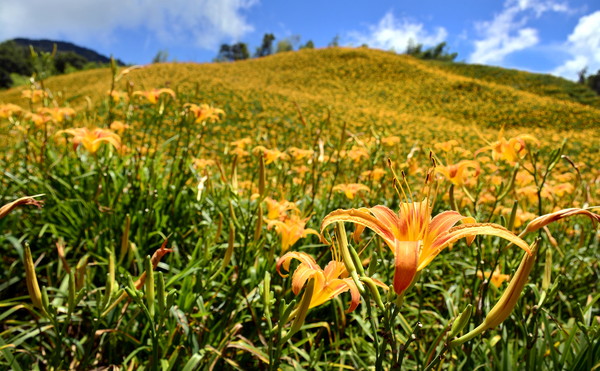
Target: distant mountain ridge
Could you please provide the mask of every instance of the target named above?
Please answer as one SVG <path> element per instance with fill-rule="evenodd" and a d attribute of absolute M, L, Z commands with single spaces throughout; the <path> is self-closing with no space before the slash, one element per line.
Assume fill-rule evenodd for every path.
<path fill-rule="evenodd" d="M 69 42 L 41 39 L 37 40 L 24 38 L 17 38 L 8 41 L 14 41 L 17 45 L 28 48 L 31 45 L 35 50 L 47 52 L 52 52 L 55 43 L 57 47 L 57 52 L 73 52 L 82 56 L 91 62 L 95 62 L 104 64 L 110 62 L 110 58 L 91 49 L 79 46 Z M 125 63 L 119 59 L 115 59 L 118 65 L 125 65 Z"/>

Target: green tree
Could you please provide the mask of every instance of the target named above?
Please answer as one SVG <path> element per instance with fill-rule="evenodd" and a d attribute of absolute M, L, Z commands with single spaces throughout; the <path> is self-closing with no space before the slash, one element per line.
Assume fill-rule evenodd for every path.
<path fill-rule="evenodd" d="M 248 59 L 249 55 L 247 44 L 242 42 L 237 43 L 232 45 L 226 44 L 222 44 L 218 55 L 216 59 L 218 61 L 234 61 Z"/>
<path fill-rule="evenodd" d="M 586 82 L 588 86 L 598 94 L 600 94 L 600 70 L 598 70 L 596 74 L 589 75 L 586 79 Z"/>
<path fill-rule="evenodd" d="M 277 53 L 282 52 L 293 51 L 299 43 L 300 41 L 300 36 L 298 35 L 293 35 L 291 36 L 286 38 L 278 42 L 276 51 Z"/>
<path fill-rule="evenodd" d="M 406 49 L 405 54 L 406 54 L 422 59 L 434 60 L 449 61 L 454 61 L 459 53 L 449 53 L 445 51 L 447 46 L 446 42 L 442 42 L 433 47 L 423 50 L 423 44 L 415 44 L 413 40 L 409 40 L 409 43 Z"/>
<path fill-rule="evenodd" d="M 261 46 L 256 50 L 255 57 L 262 57 L 267 56 L 273 53 L 273 41 L 275 40 L 275 36 L 271 33 L 267 33 L 269 34 L 264 34 Z"/>
<path fill-rule="evenodd" d="M 336 35 L 328 45 L 328 47 L 337 47 L 339 46 L 339 42 L 340 38 L 339 35 Z"/>
<path fill-rule="evenodd" d="M 68 51 L 70 52 L 62 52 L 58 53 L 54 59 L 54 64 L 55 68 L 58 73 L 65 73 L 69 66 L 77 70 L 80 70 L 84 68 L 88 62 L 86 58 L 74 52 Z"/>
<path fill-rule="evenodd" d="M 167 62 L 168 58 L 168 51 L 164 50 L 159 50 L 152 60 L 152 62 L 153 64 L 158 63 L 163 63 Z"/>
<path fill-rule="evenodd" d="M 32 64 L 28 54 L 27 50 L 21 47 L 12 41 L 7 41 L 0 44 L 0 88 L 8 88 L 13 84 L 9 74 L 14 73 L 26 76 L 30 76 L 33 72 Z"/>
<path fill-rule="evenodd" d="M 293 51 L 293 47 L 291 43 L 288 39 L 285 39 L 278 42 L 277 45 L 276 53 L 291 51 Z"/>
<path fill-rule="evenodd" d="M 307 41 L 309 42 L 304 43 L 306 44 L 300 46 L 299 49 L 314 49 L 314 44 L 312 40 Z"/>

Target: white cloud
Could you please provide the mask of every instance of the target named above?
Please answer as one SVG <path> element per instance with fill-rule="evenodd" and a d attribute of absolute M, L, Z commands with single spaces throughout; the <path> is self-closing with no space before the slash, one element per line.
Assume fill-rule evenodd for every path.
<path fill-rule="evenodd" d="M 490 63 L 501 64 L 507 55 L 536 45 L 539 41 L 538 33 L 535 28 L 527 27 L 528 22 L 533 18 L 538 18 L 547 12 L 554 12 L 567 13 L 572 11 L 566 4 L 552 1 L 528 0 L 507 0 L 504 4 L 503 10 L 490 21 L 477 22 L 475 26 L 476 30 L 482 37 L 474 42 L 475 49 L 469 58 L 470 63 L 492 64 Z"/>
<path fill-rule="evenodd" d="M 580 18 L 578 23 L 568 38 L 567 42 L 562 47 L 572 56 L 565 63 L 555 69 L 552 73 L 558 75 L 568 78 L 573 79 L 577 77 L 577 73 L 587 66 L 589 73 L 596 73 L 600 68 L 600 10 Z"/>
<path fill-rule="evenodd" d="M 410 42 L 421 44 L 425 46 L 431 46 L 444 42 L 447 36 L 447 31 L 442 27 L 438 27 L 432 32 L 426 30 L 423 24 L 406 19 L 396 19 L 391 11 L 384 15 L 377 25 L 372 25 L 368 27 L 368 32 L 363 32 L 353 31 L 348 34 L 349 43 L 357 45 L 367 44 L 371 47 L 402 52 L 406 49 Z"/>
<path fill-rule="evenodd" d="M 63 38 L 78 42 L 93 40 L 102 40 L 106 42 L 114 38 L 118 29 L 140 29 L 161 41 L 170 42 L 191 43 L 200 47 L 210 49 L 215 47 L 221 40 L 236 40 L 254 29 L 244 16 L 243 11 L 257 4 L 257 0 L 198 0 L 192 1 L 178 0 L 31 0 L 0 0 L 0 40 L 16 37 L 49 38 Z"/>

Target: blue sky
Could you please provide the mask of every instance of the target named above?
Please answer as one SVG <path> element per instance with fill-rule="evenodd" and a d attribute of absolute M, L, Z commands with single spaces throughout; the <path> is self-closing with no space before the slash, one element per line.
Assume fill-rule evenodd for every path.
<path fill-rule="evenodd" d="M 432 0 L 408 1 L 374 0 L 369 1 L 333 0 L 112 0 L 0 0 L 0 40 L 21 37 L 59 39 L 76 43 L 133 64 L 148 64 L 160 49 L 167 51 L 170 60 L 201 62 L 210 62 L 216 55 L 221 43 L 247 42 L 252 52 L 259 46 L 265 33 L 274 33 L 277 41 L 287 38 L 304 43 L 311 39 L 317 47 L 326 47 L 337 35 L 342 46 L 359 46 L 363 44 L 386 50 L 404 51 L 409 40 L 429 46 L 446 41 L 451 51 L 459 54 L 457 60 L 553 74 L 576 80 L 578 71 L 587 66 L 590 73 L 600 70 L 600 0 L 490 0 L 464 1 Z"/>

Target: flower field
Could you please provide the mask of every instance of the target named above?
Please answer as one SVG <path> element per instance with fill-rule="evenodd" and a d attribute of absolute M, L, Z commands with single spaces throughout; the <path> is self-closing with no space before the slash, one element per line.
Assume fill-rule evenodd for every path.
<path fill-rule="evenodd" d="M 514 71 L 428 62 L 402 55 L 366 49 L 331 48 L 286 53 L 235 63 L 203 64 L 166 64 L 93 70 L 33 81 L 31 86 L 0 92 L 0 250 L 0 369 L 149 369 L 153 370 L 244 369 L 594 369 L 600 365 L 599 261 L 600 183 L 600 101 L 572 84 Z"/>

